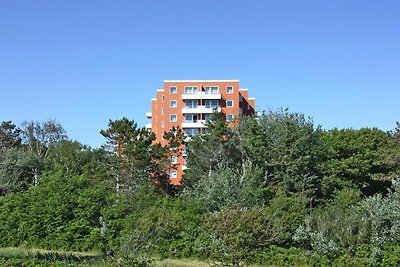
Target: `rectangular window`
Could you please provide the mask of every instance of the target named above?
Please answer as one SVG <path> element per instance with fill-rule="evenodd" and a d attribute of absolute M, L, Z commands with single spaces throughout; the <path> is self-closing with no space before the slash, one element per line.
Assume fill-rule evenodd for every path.
<path fill-rule="evenodd" d="M 226 103 L 226 107 L 233 107 L 233 100 L 227 100 Z"/>
<path fill-rule="evenodd" d="M 170 117 L 170 122 L 176 122 L 177 120 L 177 115 L 175 114 L 171 114 Z"/>
<path fill-rule="evenodd" d="M 171 179 L 176 178 L 177 178 L 177 171 L 175 170 L 171 170 L 169 176 Z"/>
<path fill-rule="evenodd" d="M 175 100 L 171 100 L 170 103 L 170 107 L 172 108 L 176 108 L 177 106 L 177 101 Z"/>
<path fill-rule="evenodd" d="M 239 95 L 239 101 L 242 102 L 243 102 L 243 96 L 241 95 Z"/>
<path fill-rule="evenodd" d="M 164 128 L 165 126 L 165 122 L 163 120 L 161 123 L 161 127 Z"/>
<path fill-rule="evenodd" d="M 233 94 L 233 87 L 231 86 L 227 86 L 226 89 L 227 93 L 229 94 Z"/>
<path fill-rule="evenodd" d="M 165 100 L 165 96 L 163 95 L 162 95 L 162 102 L 166 101 Z"/>
<path fill-rule="evenodd" d="M 196 94 L 197 92 L 197 87 L 193 86 L 186 86 L 184 89 L 185 94 Z"/>
<path fill-rule="evenodd" d="M 250 104 L 247 104 L 247 109 L 250 110 Z"/>
<path fill-rule="evenodd" d="M 177 92 L 177 87 L 175 86 L 171 86 L 170 89 L 170 94 L 176 94 Z"/>
<path fill-rule="evenodd" d="M 218 108 L 219 106 L 219 101 L 217 100 L 206 100 L 205 103 L 206 108 Z"/>
<path fill-rule="evenodd" d="M 227 114 L 226 117 L 226 121 L 231 122 L 234 120 L 234 115 L 232 114 Z"/>
<path fill-rule="evenodd" d="M 205 88 L 205 93 L 208 94 L 215 94 L 219 93 L 218 87 L 216 86 L 209 86 Z"/>
<path fill-rule="evenodd" d="M 239 110 L 239 114 L 243 114 L 243 107 L 240 107 Z"/>
<path fill-rule="evenodd" d="M 162 108 L 162 112 L 161 112 L 163 116 L 165 114 L 165 110 L 166 109 Z"/>
<path fill-rule="evenodd" d="M 176 156 L 172 156 L 171 159 L 171 164 L 177 164 L 177 157 Z"/>
<path fill-rule="evenodd" d="M 204 119 L 205 117 L 205 121 L 210 121 L 211 119 L 211 114 L 205 114 L 205 115 Z"/>
<path fill-rule="evenodd" d="M 196 100 L 186 100 L 185 103 L 185 108 L 197 108 L 198 106 L 198 101 Z"/>

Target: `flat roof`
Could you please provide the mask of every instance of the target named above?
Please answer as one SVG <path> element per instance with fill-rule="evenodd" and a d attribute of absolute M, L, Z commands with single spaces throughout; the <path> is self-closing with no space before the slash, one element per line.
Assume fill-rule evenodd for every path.
<path fill-rule="evenodd" d="M 164 80 L 164 82 L 239 82 L 239 80 Z"/>

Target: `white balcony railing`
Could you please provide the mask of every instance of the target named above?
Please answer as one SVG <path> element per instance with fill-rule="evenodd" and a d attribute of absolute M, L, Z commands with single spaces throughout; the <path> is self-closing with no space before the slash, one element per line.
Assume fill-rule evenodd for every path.
<path fill-rule="evenodd" d="M 198 120 L 196 121 L 183 121 L 182 124 L 182 128 L 204 128 L 205 126 L 205 122 L 207 121 L 203 120 Z"/>
<path fill-rule="evenodd" d="M 146 118 L 152 118 L 152 112 L 146 112 Z"/>
<path fill-rule="evenodd" d="M 211 93 L 199 92 L 195 92 L 197 93 L 186 94 L 182 94 L 182 100 L 196 100 L 200 99 L 215 100 L 220 100 L 221 98 L 221 94 L 219 93 Z"/>
<path fill-rule="evenodd" d="M 213 113 L 214 111 L 221 112 L 221 108 L 219 107 L 210 107 L 202 106 L 199 106 L 195 107 L 186 107 L 182 108 L 182 113 L 185 114 L 200 114 L 209 113 Z"/>
<path fill-rule="evenodd" d="M 152 129 L 152 124 L 146 124 L 145 128 L 146 126 L 146 129 Z"/>

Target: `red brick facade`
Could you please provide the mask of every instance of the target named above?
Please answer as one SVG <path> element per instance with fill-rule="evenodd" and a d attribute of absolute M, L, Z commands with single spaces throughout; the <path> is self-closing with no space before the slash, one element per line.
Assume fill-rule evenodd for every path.
<path fill-rule="evenodd" d="M 185 131 L 187 135 L 201 134 L 204 128 L 204 123 L 215 110 L 220 111 L 228 121 L 236 119 L 241 114 L 252 115 L 255 110 L 255 98 L 249 98 L 247 89 L 240 89 L 238 80 L 183 80 L 169 81 L 164 81 L 164 88 L 157 90 L 156 98 L 152 100 L 152 110 L 146 115 L 151 121 L 151 125 L 146 126 L 156 134 L 156 141 L 165 144 L 165 142 L 162 137 L 164 132 L 168 131 L 174 126 L 178 126 Z M 170 179 L 172 184 L 179 184 L 184 170 L 186 167 L 184 157 L 178 157 L 175 165 L 176 169 L 171 172 Z"/>

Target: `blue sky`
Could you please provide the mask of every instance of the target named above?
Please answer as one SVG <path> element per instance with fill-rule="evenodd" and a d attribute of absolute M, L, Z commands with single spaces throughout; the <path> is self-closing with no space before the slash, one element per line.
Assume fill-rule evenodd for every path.
<path fill-rule="evenodd" d="M 265 110 L 288 106 L 291 111 L 304 113 L 326 129 L 335 127 L 344 128 L 377 127 L 384 130 L 392 130 L 400 119 L 400 1 L 396 0 L 205 0 L 162 0 L 98 1 L 54 0 L 16 1 L 0 1 L 0 121 L 11 120 L 18 125 L 25 120 L 43 121 L 47 119 L 57 119 L 71 138 L 98 148 L 105 141 L 98 131 L 107 128 L 108 119 L 117 119 L 125 116 L 136 121 L 142 126 L 146 124 L 145 112 L 150 110 L 150 99 L 154 97 L 156 89 L 161 88 L 164 80 L 187 79 L 240 79 L 242 88 L 248 88 L 250 96 L 255 97 L 258 110 Z"/>

